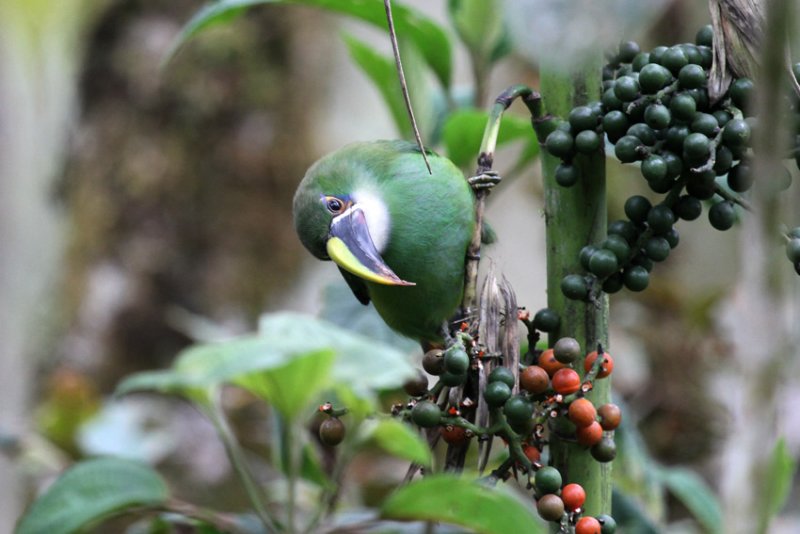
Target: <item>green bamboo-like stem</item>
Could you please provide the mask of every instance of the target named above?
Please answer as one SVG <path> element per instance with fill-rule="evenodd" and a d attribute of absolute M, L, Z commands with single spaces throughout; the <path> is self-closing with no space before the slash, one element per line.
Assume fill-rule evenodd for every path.
<path fill-rule="evenodd" d="M 599 342 L 608 347 L 608 298 L 602 291 L 593 303 L 567 299 L 560 290 L 561 279 L 568 274 L 583 274 L 579 259 L 579 251 L 586 244 L 598 244 L 605 238 L 607 223 L 605 170 L 605 156 L 599 150 L 596 154 L 576 157 L 575 162 L 582 174 L 579 183 L 570 188 L 560 187 L 555 180 L 555 169 L 559 162 L 558 158 L 546 154 L 542 156 L 544 180 L 547 257 L 548 306 L 561 314 L 560 329 L 551 335 L 549 340 L 551 347 L 560 336 L 571 336 L 578 340 L 586 353 L 595 349 Z M 565 482 L 580 483 L 588 494 L 584 510 L 590 515 L 610 513 L 611 503 L 610 464 L 598 462 L 592 458 L 588 450 L 575 443 L 552 436 L 550 463 L 560 470 Z M 600 57 L 591 68 L 586 68 L 571 76 L 543 70 L 541 92 L 546 113 L 566 118 L 573 107 L 598 99 L 601 85 L 600 76 Z M 594 388 L 587 397 L 598 406 L 610 400 L 610 379 L 606 378 L 594 382 Z M 583 359 L 574 366 L 582 371 Z"/>

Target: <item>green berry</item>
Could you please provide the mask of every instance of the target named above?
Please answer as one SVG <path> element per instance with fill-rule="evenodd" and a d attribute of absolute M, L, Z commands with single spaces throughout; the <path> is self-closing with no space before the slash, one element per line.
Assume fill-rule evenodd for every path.
<path fill-rule="evenodd" d="M 604 109 L 608 111 L 615 110 L 622 110 L 623 102 L 617 97 L 613 86 L 605 90 L 601 99 Z"/>
<path fill-rule="evenodd" d="M 458 345 L 454 345 L 454 346 L 445 351 L 444 360 L 445 371 L 457 375 L 461 375 L 466 373 L 470 364 L 470 359 L 466 351 Z"/>
<path fill-rule="evenodd" d="M 676 119 L 686 121 L 692 120 L 697 110 L 695 100 L 688 94 L 684 93 L 680 93 L 672 97 L 669 105 L 672 116 Z"/>
<path fill-rule="evenodd" d="M 610 141 L 614 143 L 623 136 L 624 136 L 630 126 L 627 116 L 622 111 L 616 110 L 612 110 L 605 114 L 602 122 L 604 131 L 608 136 Z"/>
<path fill-rule="evenodd" d="M 616 521 L 610 516 L 606 514 L 602 514 L 595 517 L 601 525 L 601 529 L 600 534 L 616 534 L 617 525 Z"/>
<path fill-rule="evenodd" d="M 671 248 L 669 242 L 663 237 L 650 237 L 645 243 L 643 248 L 648 258 L 656 262 L 664 261 L 668 257 Z"/>
<path fill-rule="evenodd" d="M 672 72 L 673 75 L 677 75 L 683 67 L 689 63 L 689 61 L 684 50 L 679 46 L 673 46 L 666 50 L 661 59 L 661 64 Z"/>
<path fill-rule="evenodd" d="M 505 403 L 503 407 L 503 412 L 509 422 L 517 425 L 521 425 L 530 420 L 533 414 L 533 404 L 527 400 L 523 395 L 516 395 L 509 398 Z"/>
<path fill-rule="evenodd" d="M 702 202 L 696 198 L 689 195 L 681 195 L 673 207 L 675 214 L 681 219 L 689 221 L 697 219 L 702 213 Z"/>
<path fill-rule="evenodd" d="M 583 276 L 575 274 L 571 274 L 564 277 L 561 282 L 561 289 L 563 294 L 568 298 L 575 300 L 584 300 L 588 297 L 589 289 L 586 281 Z M 590 260 L 590 267 L 591 265 L 591 258 Z M 592 256 L 593 259 L 594 254 Z"/>
<path fill-rule="evenodd" d="M 708 137 L 700 133 L 691 133 L 684 139 L 683 148 L 684 159 L 686 159 L 693 163 L 700 163 L 704 162 L 708 159 L 710 150 L 710 141 Z"/>
<path fill-rule="evenodd" d="M 640 147 L 642 147 L 642 143 L 639 138 L 631 135 L 625 135 L 616 142 L 615 149 L 615 156 L 623 163 L 631 163 L 640 159 Z"/>
<path fill-rule="evenodd" d="M 625 287 L 632 291 L 638 292 L 646 289 L 649 283 L 649 273 L 647 269 L 640 265 L 635 265 L 628 268 L 624 271 L 622 276 Z"/>
<path fill-rule="evenodd" d="M 608 224 L 607 233 L 610 235 L 618 235 L 624 238 L 628 243 L 632 244 L 639 238 L 639 232 L 636 227 L 631 221 L 623 220 L 617 220 Z"/>
<path fill-rule="evenodd" d="M 462 385 L 466 382 L 467 376 L 466 372 L 462 374 L 453 373 L 448 371 L 444 371 L 439 377 L 439 378 L 444 385 L 451 387 L 456 387 Z"/>
<path fill-rule="evenodd" d="M 487 404 L 491 407 L 499 407 L 504 405 L 511 396 L 512 392 L 510 387 L 505 382 L 498 381 L 488 383 L 483 393 L 484 398 Z"/>
<path fill-rule="evenodd" d="M 713 46 L 713 31 L 712 26 L 708 24 L 699 29 L 695 37 L 695 42 L 697 45 L 701 45 L 709 47 Z"/>
<path fill-rule="evenodd" d="M 604 278 L 617 271 L 619 267 L 616 255 L 611 251 L 604 249 L 598 249 L 591 257 L 589 261 L 589 268 L 590 272 L 600 278 Z"/>
<path fill-rule="evenodd" d="M 568 119 L 573 132 L 580 132 L 586 130 L 593 130 L 596 128 L 598 121 L 598 116 L 592 108 L 588 106 L 579 106 L 572 109 L 569 114 Z"/>
<path fill-rule="evenodd" d="M 729 201 L 722 201 L 712 206 L 708 212 L 709 221 L 714 228 L 718 230 L 723 231 L 730 229 L 734 224 L 736 217 L 736 211 L 733 203 Z"/>
<path fill-rule="evenodd" d="M 644 118 L 647 125 L 654 130 L 660 130 L 668 127 L 671 121 L 671 115 L 669 109 L 662 104 L 651 104 L 645 109 Z"/>
<path fill-rule="evenodd" d="M 589 261 L 591 257 L 599 248 L 593 245 L 586 245 L 580 250 L 579 255 L 579 260 L 583 268 L 588 271 L 589 269 Z"/>
<path fill-rule="evenodd" d="M 719 132 L 719 126 L 717 120 L 713 115 L 701 112 L 697 112 L 694 117 L 690 127 L 690 129 L 694 132 L 700 133 L 708 137 L 713 137 Z"/>
<path fill-rule="evenodd" d="M 727 147 L 723 145 L 719 145 L 716 150 L 715 161 L 713 168 L 716 175 L 719 176 L 726 174 L 730 170 L 733 165 L 734 159 L 732 151 Z"/>
<path fill-rule="evenodd" d="M 671 73 L 664 67 L 655 63 L 651 63 L 643 66 L 639 74 L 639 83 L 641 90 L 644 94 L 654 94 L 668 84 L 672 77 Z"/>
<path fill-rule="evenodd" d="M 624 76 L 617 79 L 613 89 L 616 97 L 623 102 L 629 102 L 634 100 L 638 97 L 639 91 L 639 82 L 632 76 Z"/>
<path fill-rule="evenodd" d="M 579 153 L 590 154 L 599 150 L 602 145 L 602 137 L 593 130 L 584 130 L 577 134 L 575 138 L 575 147 Z"/>
<path fill-rule="evenodd" d="M 664 204 L 660 204 L 653 207 L 648 214 L 647 218 L 647 222 L 655 235 L 659 235 L 664 234 L 670 230 L 675 221 L 675 215 L 671 208 Z"/>
<path fill-rule="evenodd" d="M 740 119 L 731 119 L 725 126 L 722 133 L 722 142 L 729 147 L 734 148 L 740 148 L 746 146 L 750 139 L 751 133 L 750 125 L 744 120 Z"/>
<path fill-rule="evenodd" d="M 634 195 L 627 199 L 624 205 L 624 211 L 627 217 L 632 221 L 636 223 L 643 223 L 647 220 L 647 216 L 652 206 L 651 202 L 646 197 L 639 195 Z M 659 156 L 651 156 L 645 163 L 651 159 Z M 666 173 L 666 167 L 664 164 L 664 170 Z"/>
<path fill-rule="evenodd" d="M 578 167 L 570 164 L 562 163 L 556 167 L 555 174 L 555 180 L 561 187 L 571 187 L 578 183 L 580 176 Z"/>
<path fill-rule="evenodd" d="M 430 428 L 439 425 L 442 417 L 441 409 L 434 403 L 428 400 L 417 402 L 411 411 L 411 420 L 417 425 L 424 428 Z"/>
<path fill-rule="evenodd" d="M 668 177 L 669 171 L 667 163 L 664 158 L 658 155 L 651 155 L 642 161 L 641 168 L 642 175 L 648 182 L 653 181 L 658 181 L 663 180 Z"/>
<path fill-rule="evenodd" d="M 635 123 L 627 130 L 627 135 L 631 135 L 640 139 L 642 143 L 648 146 L 653 146 L 658 139 L 655 131 L 647 125 L 643 123 Z"/>
<path fill-rule="evenodd" d="M 536 330 L 549 333 L 557 330 L 560 325 L 560 319 L 559 315 L 555 310 L 548 308 L 542 308 L 534 314 L 533 325 Z"/>
<path fill-rule="evenodd" d="M 694 89 L 703 87 L 706 83 L 706 74 L 704 69 L 698 64 L 688 64 L 681 68 L 678 75 L 680 86 L 686 89 Z"/>
<path fill-rule="evenodd" d="M 537 471 L 534 477 L 534 485 L 537 491 L 542 494 L 546 494 L 558 492 L 561 488 L 563 480 L 560 472 L 555 467 L 549 466 L 544 466 Z"/>
<path fill-rule="evenodd" d="M 755 89 L 753 82 L 747 78 L 738 78 L 731 83 L 728 93 L 734 105 L 741 110 L 745 111 L 752 99 Z"/>
<path fill-rule="evenodd" d="M 732 191 L 740 193 L 747 191 L 752 187 L 753 181 L 753 177 L 750 166 L 745 162 L 741 162 L 728 171 L 727 182 L 729 187 Z"/>
<path fill-rule="evenodd" d="M 664 237 L 667 241 L 672 249 L 676 248 L 679 243 L 680 239 L 680 235 L 677 229 L 673 227 L 670 231 L 665 234 Z"/>
<path fill-rule="evenodd" d="M 515 384 L 515 380 L 513 372 L 509 368 L 505 367 L 497 367 L 491 371 L 487 379 L 488 383 L 501 382 L 507 385 L 508 387 L 513 388 Z"/>
<path fill-rule="evenodd" d="M 623 282 L 622 274 L 618 272 L 605 279 L 602 285 L 602 289 L 605 293 L 610 294 L 616 293 L 622 289 L 624 285 Z"/>
<path fill-rule="evenodd" d="M 604 463 L 612 461 L 616 455 L 616 447 L 613 438 L 605 436 L 589 450 L 593 458 L 599 462 Z"/>
<path fill-rule="evenodd" d="M 637 42 L 631 41 L 620 42 L 617 58 L 620 63 L 628 63 L 632 62 L 636 55 L 640 53 L 640 47 Z"/>
<path fill-rule="evenodd" d="M 566 159 L 572 156 L 574 145 L 574 139 L 569 133 L 562 130 L 556 129 L 547 136 L 545 143 L 547 151 L 554 156 L 562 159 Z"/>
<path fill-rule="evenodd" d="M 619 263 L 622 264 L 629 259 L 631 251 L 628 242 L 623 236 L 612 234 L 607 236 L 601 248 L 609 250 L 615 254 Z"/>

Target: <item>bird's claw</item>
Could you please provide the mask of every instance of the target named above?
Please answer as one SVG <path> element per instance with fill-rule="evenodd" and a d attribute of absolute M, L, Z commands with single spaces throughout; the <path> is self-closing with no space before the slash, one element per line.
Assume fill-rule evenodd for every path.
<path fill-rule="evenodd" d="M 487 171 L 478 175 L 470 177 L 467 180 L 472 189 L 476 191 L 485 190 L 489 190 L 501 182 L 502 179 L 496 171 Z"/>

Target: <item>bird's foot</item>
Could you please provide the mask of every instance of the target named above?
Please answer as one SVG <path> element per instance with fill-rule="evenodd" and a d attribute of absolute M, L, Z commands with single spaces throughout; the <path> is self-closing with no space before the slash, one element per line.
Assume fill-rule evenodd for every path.
<path fill-rule="evenodd" d="M 475 176 L 469 177 L 467 181 L 474 191 L 487 191 L 500 183 L 502 179 L 498 173 L 490 170 Z"/>

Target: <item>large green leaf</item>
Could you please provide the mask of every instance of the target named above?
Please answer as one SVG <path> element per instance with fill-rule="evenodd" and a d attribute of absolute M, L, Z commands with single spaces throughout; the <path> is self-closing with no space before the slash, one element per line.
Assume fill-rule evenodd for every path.
<path fill-rule="evenodd" d="M 172 370 L 159 370 L 157 371 L 147 371 L 134 374 L 127 377 L 116 387 L 115 395 L 124 395 L 136 392 L 151 391 L 181 396 L 191 400 L 201 405 L 209 405 L 213 394 L 213 386 L 209 386 L 205 376 L 197 376 Z"/>
<path fill-rule="evenodd" d="M 423 466 L 430 466 L 432 462 L 431 450 L 427 443 L 414 431 L 407 425 L 394 419 L 366 420 L 360 428 L 361 440 L 372 443 L 394 456 L 404 459 Z"/>
<path fill-rule="evenodd" d="M 467 528 L 475 532 L 487 534 L 535 534 L 547 532 L 534 512 L 535 506 L 532 500 L 526 502 L 502 486 L 493 488 L 460 478 L 448 475 L 433 475 L 400 488 L 385 501 L 381 509 L 381 516 L 388 519 L 441 521 Z"/>
<path fill-rule="evenodd" d="M 132 461 L 108 457 L 89 460 L 79 463 L 62 474 L 30 507 L 17 525 L 16 534 L 68 534 L 132 507 L 155 506 L 165 502 L 169 497 L 166 484 L 158 474 L 148 467 Z"/>
<path fill-rule="evenodd" d="M 719 532 L 722 524 L 722 515 L 719 503 L 712 491 L 701 477 L 693 471 L 683 468 L 669 467 L 671 468 L 663 468 L 658 471 L 660 479 L 669 491 L 692 513 L 695 518 L 703 527 L 705 532 L 714 533 Z"/>
<path fill-rule="evenodd" d="M 771 519 L 778 514 L 785 504 L 791 490 L 794 474 L 797 469 L 797 461 L 791 456 L 784 439 L 780 438 L 776 444 L 770 457 L 765 480 L 767 485 L 762 495 L 760 525 L 765 533 Z"/>
<path fill-rule="evenodd" d="M 383 29 L 388 29 L 382 0 L 220 0 L 203 7 L 187 22 L 174 42 L 166 59 L 167 62 L 187 40 L 206 29 L 229 20 L 243 12 L 246 8 L 263 4 L 280 4 L 312 6 L 351 16 Z M 393 17 L 398 35 L 413 42 L 423 55 L 427 63 L 445 87 L 449 87 L 451 76 L 451 43 L 445 31 L 437 24 L 417 11 L 396 2 L 393 5 Z"/>
<path fill-rule="evenodd" d="M 347 34 L 343 34 L 343 39 L 353 60 L 371 80 L 383 98 L 390 112 L 401 137 L 406 138 L 411 136 L 412 132 L 404 101 L 398 81 L 396 67 L 393 58 L 382 54 L 374 50 L 374 47 Z"/>
<path fill-rule="evenodd" d="M 472 109 L 466 109 L 454 112 L 448 117 L 443 129 L 443 138 L 448 157 L 458 166 L 464 166 L 476 162 L 480 145 L 488 119 L 488 112 Z M 524 119 L 516 116 L 505 114 L 502 119 L 497 141 L 498 146 L 517 139 L 524 139 L 526 144 L 523 155 L 517 166 L 526 163 L 538 155 L 538 144 L 529 119 Z"/>
<path fill-rule="evenodd" d="M 172 369 L 168 371 L 141 373 L 130 377 L 120 385 L 119 393 L 149 389 L 194 397 L 190 393 L 209 391 L 226 383 L 238 384 L 270 402 L 286 417 L 294 416 L 325 387 L 345 388 L 360 399 L 372 399 L 374 391 L 399 387 L 415 373 L 405 354 L 397 349 L 342 329 L 328 322 L 306 315 L 286 312 L 267 315 L 262 318 L 258 334 L 227 341 L 193 346 L 180 353 Z"/>

